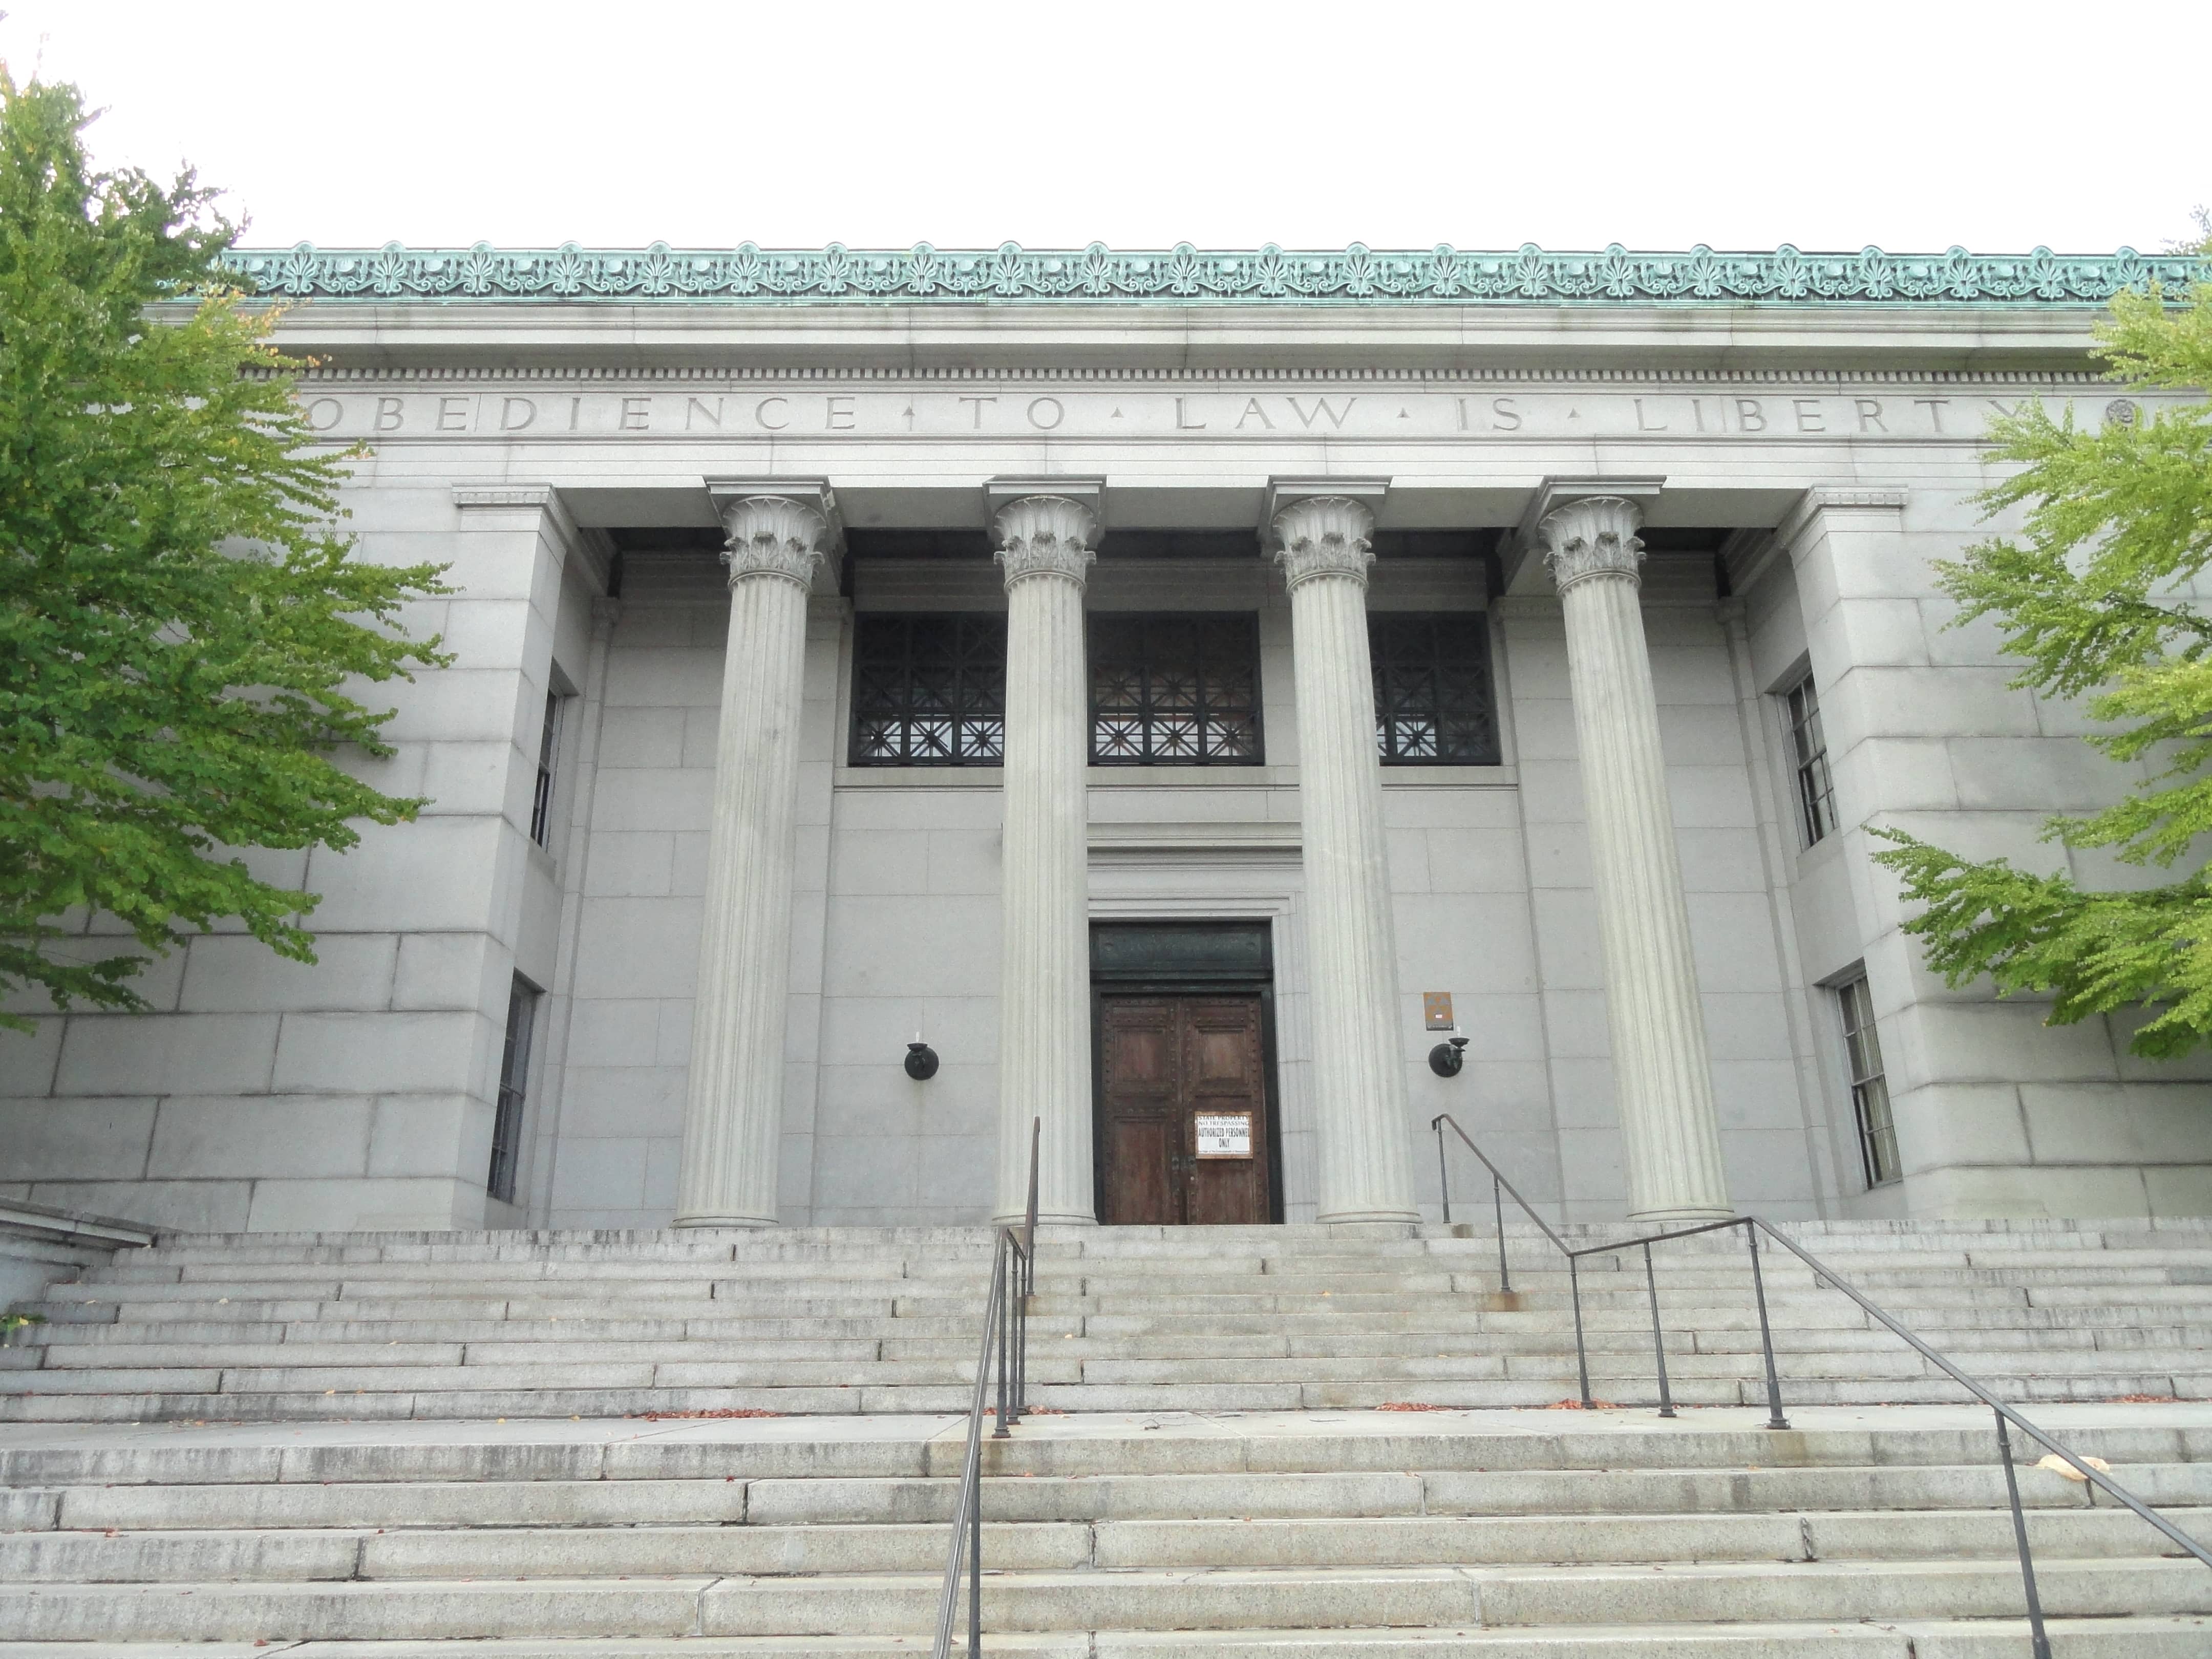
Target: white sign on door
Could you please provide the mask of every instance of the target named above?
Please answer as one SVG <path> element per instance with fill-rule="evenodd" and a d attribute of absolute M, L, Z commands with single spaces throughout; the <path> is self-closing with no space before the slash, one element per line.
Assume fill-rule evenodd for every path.
<path fill-rule="evenodd" d="M 1200 1158 L 1249 1158 L 1252 1157 L 1252 1113 L 1249 1111 L 1230 1112 L 1200 1112 L 1195 1115 L 1196 1156 Z"/>

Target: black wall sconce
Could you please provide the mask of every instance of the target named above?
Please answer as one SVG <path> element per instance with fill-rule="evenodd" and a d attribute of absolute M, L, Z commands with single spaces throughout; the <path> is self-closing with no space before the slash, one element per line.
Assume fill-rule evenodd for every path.
<path fill-rule="evenodd" d="M 903 1063 L 904 1070 L 909 1077 L 918 1081 L 927 1080 L 934 1076 L 939 1066 L 939 1058 L 935 1050 L 925 1042 L 918 1039 L 907 1045 L 908 1050 Z"/>
<path fill-rule="evenodd" d="M 1456 1077 L 1461 1073 L 1464 1061 L 1464 1051 L 1471 1040 L 1466 1036 L 1453 1036 L 1445 1042 L 1435 1045 L 1429 1053 L 1428 1063 L 1433 1073 L 1443 1078 Z"/>

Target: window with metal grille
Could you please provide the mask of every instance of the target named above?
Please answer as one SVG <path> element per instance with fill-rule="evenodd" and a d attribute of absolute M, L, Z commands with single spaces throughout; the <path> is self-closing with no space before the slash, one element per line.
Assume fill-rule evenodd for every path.
<path fill-rule="evenodd" d="M 550 847 L 555 782 L 562 707 L 566 700 L 558 694 L 549 692 L 545 699 L 530 832 L 532 840 L 541 847 Z"/>
<path fill-rule="evenodd" d="M 1004 615 L 865 613 L 856 617 L 850 763 L 855 766 L 951 766 L 1003 764 L 1006 622 Z"/>
<path fill-rule="evenodd" d="M 1482 612 L 1455 614 L 1373 614 L 1369 623 L 1378 746 L 1385 765 L 1498 764 L 1501 756 L 1491 667 L 1487 619 Z"/>
<path fill-rule="evenodd" d="M 535 1012 L 541 993 L 519 975 L 513 980 L 507 1013 L 487 1187 L 490 1197 L 511 1203 L 514 1196 Z"/>
<path fill-rule="evenodd" d="M 1213 615 L 1099 615 L 1092 617 L 1090 635 L 1093 763 L 1102 765 L 1192 764 L 1257 764 L 1262 761 L 1256 616 L 1234 613 Z"/>
<path fill-rule="evenodd" d="M 1863 975 L 1836 988 L 1842 1020 L 1851 1091 L 1866 1182 L 1871 1188 L 1899 1180 L 1901 1170 L 1882 1057 L 1868 983 Z"/>
<path fill-rule="evenodd" d="M 1815 686 L 1809 673 L 1784 694 L 1784 701 L 1790 736 L 1801 813 L 1801 830 L 1808 848 L 1821 841 L 1838 827 L 1832 783 Z"/>

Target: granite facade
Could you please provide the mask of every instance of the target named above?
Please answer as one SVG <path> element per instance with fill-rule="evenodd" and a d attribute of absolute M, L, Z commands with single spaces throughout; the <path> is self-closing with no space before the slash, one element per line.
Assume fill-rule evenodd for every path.
<path fill-rule="evenodd" d="M 1264 918 L 1274 929 L 1275 1049 L 1288 1219 L 1311 1218 L 1315 1183 L 1289 602 L 1257 547 L 1118 557 L 1115 532 L 1250 531 L 1269 475 L 1335 470 L 1392 479 L 1384 527 L 1471 532 L 1463 555 L 1384 552 L 1370 607 L 1441 615 L 1490 639 L 1504 750 L 1498 766 L 1386 769 L 1383 795 L 1415 1165 L 1425 1211 L 1438 1200 L 1429 1117 L 1448 1109 L 1553 1214 L 1599 1220 L 1625 1206 L 1604 983 L 1559 602 L 1517 553 L 1520 513 L 1548 474 L 1663 476 L 1643 606 L 1732 1201 L 1768 1215 L 2163 1215 L 2212 1211 L 2212 1063 L 2134 1060 L 2119 1021 L 2048 1028 L 2037 1005 L 1946 988 L 1923 969 L 1867 827 L 1893 823 L 1958 848 L 2118 881 L 2111 866 L 2037 840 L 2042 817 L 2108 800 L 2123 777 L 2080 741 L 2081 713 L 2015 690 L 1987 626 L 1954 629 L 1932 567 L 1981 535 L 1971 341 L 1892 341 L 1857 317 L 1771 344 L 1753 390 L 1714 368 L 1702 324 L 1589 346 L 1610 381 L 1585 396 L 1572 376 L 1379 392 L 1352 368 L 1364 337 L 1347 321 L 1320 343 L 1254 315 L 1247 367 L 1121 395 L 1048 368 L 1076 346 L 1059 323 L 973 322 L 1000 368 L 910 369 L 886 330 L 832 352 L 794 337 L 771 344 L 814 378 L 779 381 L 726 343 L 643 349 L 588 310 L 544 321 L 543 338 L 417 339 L 398 312 L 378 358 L 311 304 L 284 327 L 337 364 L 306 391 L 378 444 L 347 500 L 365 558 L 447 562 L 454 593 L 414 607 L 409 625 L 443 635 L 454 665 L 392 689 L 393 757 L 358 763 L 386 790 L 430 798 L 416 823 L 368 831 L 349 854 L 252 855 L 256 866 L 319 891 L 318 964 L 291 964 L 222 929 L 149 969 L 147 1015 L 33 1012 L 35 1031 L 0 1034 L 0 1194 L 167 1225 L 212 1229 L 665 1225 L 675 1203 L 728 601 L 712 551 L 704 476 L 739 466 L 831 480 L 856 547 L 808 601 L 780 1182 L 787 1223 L 894 1225 L 980 1220 L 989 1212 L 995 1141 L 1000 802 L 994 770 L 853 768 L 846 755 L 857 611 L 1004 608 L 981 527 L 981 481 L 1011 472 L 1104 476 L 1109 527 L 1086 599 L 1091 611 L 1241 611 L 1258 617 L 1265 763 L 1090 770 L 1093 918 Z M 1904 1178 L 1868 1188 L 1832 988 L 1863 970 L 1879 1018 Z M 517 975 L 539 991 L 514 1202 L 486 1194 L 507 999 Z M 1809 672 L 1825 717 L 1840 829 L 1807 845 L 1779 695 Z M 2036 337 L 2039 367 L 1987 373 L 2094 411 L 2078 320 Z M 1431 1074 L 1422 991 L 1451 991 L 1472 1047 L 1460 1078 Z M 531 835 L 547 693 L 563 698 L 550 832 Z M 871 555 L 863 531 L 935 532 L 931 558 Z M 884 387 L 902 374 L 939 401 L 901 424 Z M 688 349 L 712 367 L 713 399 L 666 384 Z M 917 1030 L 944 1059 L 926 1084 L 899 1066 Z M 586 401 L 556 368 L 562 358 L 605 363 Z M 1141 359 L 1152 337 L 1086 349 Z M 1949 413 L 1941 431 L 1907 420 L 1930 402 Z M 1117 400 L 1151 424 L 1116 436 Z"/>

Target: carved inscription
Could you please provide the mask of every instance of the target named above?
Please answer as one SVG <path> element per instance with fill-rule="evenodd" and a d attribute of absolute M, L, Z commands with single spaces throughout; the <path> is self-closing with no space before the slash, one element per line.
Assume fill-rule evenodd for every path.
<path fill-rule="evenodd" d="M 1238 392 L 1097 392 L 1067 388 L 1044 394 L 1009 389 L 1000 392 L 556 392 L 503 391 L 305 393 L 301 400 L 307 425 L 334 441 L 728 439 L 988 435 L 1243 441 L 1271 436 L 1425 440 L 1641 438 L 1660 442 L 1703 436 L 1812 443 L 1979 438 L 1988 420 L 2018 405 L 2021 395 L 1800 395 L 1796 392 L 1535 391 L 1499 394 L 1397 391 L 1285 394 Z M 2093 423 L 2105 412 L 2085 405 L 2078 417 Z M 2072 399 L 2045 398 L 2055 416 Z"/>

